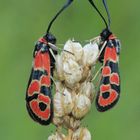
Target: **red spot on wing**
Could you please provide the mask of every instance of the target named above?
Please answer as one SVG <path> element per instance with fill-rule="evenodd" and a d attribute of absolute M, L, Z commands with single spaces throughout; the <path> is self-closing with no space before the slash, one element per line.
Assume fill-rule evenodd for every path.
<path fill-rule="evenodd" d="M 110 80 L 111 84 L 119 85 L 120 83 L 119 75 L 117 73 L 113 73 L 112 75 L 111 73 Z"/>
<path fill-rule="evenodd" d="M 111 74 L 111 70 L 109 66 L 104 66 L 106 67 L 103 67 L 102 71 L 102 75 L 103 77 L 108 76 Z"/>
<path fill-rule="evenodd" d="M 100 87 L 100 91 L 101 93 L 105 92 L 109 92 L 110 88 L 111 88 L 110 85 L 103 85 Z"/>
<path fill-rule="evenodd" d="M 42 112 L 39 106 L 39 101 L 38 100 L 34 100 L 30 102 L 30 106 L 35 115 L 37 116 L 43 120 L 48 120 L 50 116 L 50 103 L 49 105 L 50 101 L 49 103 L 49 97 L 47 96 L 43 97 L 44 98 L 40 97 L 41 98 L 41 102 L 42 102 L 47 104 L 47 108 L 43 111 Z"/>
<path fill-rule="evenodd" d="M 41 52 L 40 50 L 39 53 L 38 51 L 34 59 L 34 69 L 39 69 L 43 68 L 43 64 L 42 57 L 43 54 Z"/>
<path fill-rule="evenodd" d="M 42 69 L 41 70 L 43 69 L 47 71 L 49 76 L 50 76 L 50 56 L 48 52 L 41 53 L 43 52 L 39 51 L 38 51 L 34 59 L 34 69 L 40 69 L 38 70 Z"/>
<path fill-rule="evenodd" d="M 37 53 L 35 57 L 34 64 L 34 68 L 36 69 L 43 70 L 47 72 L 47 76 L 43 76 L 41 79 L 41 84 L 43 84 L 47 86 L 48 88 L 51 84 L 50 75 L 51 74 L 50 71 L 50 64 L 51 66 L 50 61 L 50 56 L 48 52 L 42 53 L 40 51 L 38 52 Z"/>
<path fill-rule="evenodd" d="M 105 64 L 107 60 L 112 60 L 114 62 L 118 61 L 117 60 L 117 55 L 116 48 L 114 47 L 111 48 L 107 46 L 105 50 L 104 60 L 104 64 Z"/>
<path fill-rule="evenodd" d="M 110 94 L 108 98 L 106 99 L 104 99 L 102 95 L 103 93 L 99 96 L 99 100 L 98 101 L 99 105 L 103 107 L 107 106 L 111 104 L 117 99 L 118 95 L 116 91 L 115 90 L 111 90 L 109 94 Z"/>
<path fill-rule="evenodd" d="M 49 97 L 42 94 L 41 93 L 38 97 L 38 99 L 40 102 L 44 102 L 46 104 L 50 104 L 50 98 Z"/>
<path fill-rule="evenodd" d="M 40 86 L 39 87 L 39 82 L 35 80 L 33 80 L 29 86 L 28 91 L 28 95 L 31 96 L 35 93 L 33 92 L 39 92 Z"/>
<path fill-rule="evenodd" d="M 51 83 L 50 77 L 46 76 L 42 76 L 41 81 L 41 85 L 46 85 L 44 86 L 50 87 Z"/>
<path fill-rule="evenodd" d="M 43 54 L 42 58 L 43 64 L 44 69 L 48 72 L 48 76 L 50 76 L 50 56 L 48 52 L 44 54 Z"/>

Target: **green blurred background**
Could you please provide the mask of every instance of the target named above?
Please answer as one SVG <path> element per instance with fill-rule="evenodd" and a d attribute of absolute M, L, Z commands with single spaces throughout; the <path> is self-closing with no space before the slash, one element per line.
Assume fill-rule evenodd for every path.
<path fill-rule="evenodd" d="M 65 1 L 66 0 L 0 0 L 0 92 L 0 140 L 47 140 L 48 135 L 55 129 L 52 125 L 45 127 L 33 122 L 28 116 L 25 105 L 25 92 L 31 67 L 32 57 L 32 51 L 34 47 L 34 43 L 39 37 L 43 35 L 49 22 Z M 108 0 L 109 9 L 111 13 L 112 23 L 111 27 L 113 32 L 120 38 L 122 45 L 122 50 L 120 60 L 120 66 L 122 85 L 121 99 L 115 108 L 105 113 L 99 113 L 97 111 L 93 102 L 92 110 L 84 120 L 83 123 L 89 129 L 92 134 L 92 140 L 140 140 L 140 62 L 139 31 L 140 19 L 140 10 L 139 6 L 140 2 L 139 0 L 127 1 L 129 0 Z M 97 13 L 92 9 L 87 0 L 75 0 L 73 4 L 60 16 L 53 26 L 51 30 L 58 40 L 58 43 L 63 43 L 68 39 L 73 37 L 77 40 L 84 40 L 89 39 L 98 35 L 104 27 L 104 25 Z M 99 7 L 104 14 L 105 15 L 104 9 L 100 0 L 96 0 Z"/>

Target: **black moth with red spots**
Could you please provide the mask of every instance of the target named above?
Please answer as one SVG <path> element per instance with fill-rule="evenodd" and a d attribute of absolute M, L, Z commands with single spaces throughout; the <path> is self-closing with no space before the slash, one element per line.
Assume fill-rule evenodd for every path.
<path fill-rule="evenodd" d="M 51 91 L 52 87 L 52 83 L 51 76 L 53 76 L 53 71 L 55 64 L 54 65 L 55 61 L 53 55 L 53 54 L 56 55 L 57 53 L 57 48 L 56 48 L 52 45 L 53 46 L 49 46 L 50 44 L 55 44 L 56 42 L 56 38 L 51 34 L 50 33 L 51 26 L 52 26 L 54 22 L 57 18 L 73 1 L 74 0 L 67 0 L 67 1 L 63 6 L 56 14 L 50 22 L 47 30 L 46 35 L 39 39 L 37 43 L 36 44 L 33 55 L 34 59 L 31 73 L 26 92 L 26 104 L 28 112 L 32 119 L 37 122 L 43 125 L 47 125 L 50 124 L 51 121 L 53 116 L 53 104 Z M 53 51 L 50 51 L 50 47 L 51 47 L 51 50 Z"/>
<path fill-rule="evenodd" d="M 99 61 L 103 63 L 103 65 L 101 77 L 100 86 L 99 91 L 96 98 L 96 106 L 98 111 L 102 112 L 107 111 L 107 110 L 112 108 L 117 102 L 119 100 L 120 94 L 120 81 L 119 66 L 119 62 L 120 44 L 119 42 L 113 34 L 106 29 L 102 32 L 106 32 L 101 34 L 102 42 L 107 41 L 105 48 L 101 54 L 99 58 Z"/>
<path fill-rule="evenodd" d="M 53 114 L 53 105 L 52 96 L 51 92 L 52 86 L 51 76 L 54 68 L 54 63 L 55 63 L 54 59 L 49 50 L 49 47 L 48 42 L 55 44 L 56 40 L 55 37 L 50 34 L 47 34 L 47 35 L 39 39 L 39 40 L 36 44 L 33 55 L 34 58 L 33 63 L 32 69 L 26 93 L 26 104 L 28 112 L 32 119 L 37 122 L 43 125 L 47 125 L 51 122 Z M 53 52 L 56 53 L 58 52 Z"/>

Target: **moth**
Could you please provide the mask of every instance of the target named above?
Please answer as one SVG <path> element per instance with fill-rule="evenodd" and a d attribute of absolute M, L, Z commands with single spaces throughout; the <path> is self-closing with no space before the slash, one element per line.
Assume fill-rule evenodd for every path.
<path fill-rule="evenodd" d="M 53 116 L 53 102 L 51 90 L 52 90 L 52 85 L 53 81 L 51 80 L 53 76 L 53 72 L 55 65 L 55 55 L 57 54 L 58 50 L 59 49 L 55 46 L 56 42 L 56 38 L 50 33 L 50 30 L 54 22 L 57 18 L 73 1 L 74 0 L 67 0 L 65 4 L 62 7 L 56 14 L 50 22 L 47 29 L 46 34 L 46 35 L 39 39 L 36 44 L 35 47 L 33 55 L 33 64 L 32 69 L 27 88 L 26 93 L 26 104 L 28 112 L 32 119 L 37 122 L 43 125 L 47 125 L 51 123 Z"/>
<path fill-rule="evenodd" d="M 57 43 L 56 42 L 56 38 L 53 35 L 49 34 L 47 34 L 47 35 L 39 39 L 36 44 L 35 47 L 33 54 L 33 63 L 31 73 L 28 84 L 26 92 L 26 104 L 28 112 L 32 119 L 37 122 L 43 125 L 47 125 L 50 124 L 53 114 L 53 104 L 51 91 L 52 87 L 52 84 L 51 75 L 53 75 L 53 72 L 55 60 L 50 52 L 50 47 L 48 44 L 49 42 L 53 44 Z M 53 50 L 56 55 L 57 52 Z"/>
<path fill-rule="evenodd" d="M 118 101 L 120 96 L 120 83 L 119 64 L 120 45 L 120 43 L 119 41 L 115 36 L 110 30 L 111 20 L 109 11 L 106 0 L 102 0 L 102 2 L 106 11 L 108 19 L 108 23 L 105 18 L 99 10 L 95 4 L 96 3 L 92 0 L 88 0 L 91 5 L 96 11 L 102 19 L 105 24 L 106 28 L 102 31 L 99 37 L 100 39 L 99 43 L 99 47 L 100 51 L 98 60 L 102 63 L 101 78 L 100 83 L 99 90 L 97 94 L 96 101 L 96 106 L 97 110 L 102 112 L 107 111 L 107 110 L 112 108 Z"/>
<path fill-rule="evenodd" d="M 117 39 L 115 35 L 110 32 L 106 29 L 101 34 L 101 38 L 102 42 L 106 43 L 105 47 L 99 58 L 99 61 L 102 62 L 103 65 L 101 73 L 101 77 L 99 91 L 97 95 L 96 102 L 96 106 L 98 110 L 99 111 L 103 112 L 107 110 L 112 108 L 118 101 L 120 96 L 120 81 L 119 64 L 120 44 L 120 43 L 118 39 Z"/>

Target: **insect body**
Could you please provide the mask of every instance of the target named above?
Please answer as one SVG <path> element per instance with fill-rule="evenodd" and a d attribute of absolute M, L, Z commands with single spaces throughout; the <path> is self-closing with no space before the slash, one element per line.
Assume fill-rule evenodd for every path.
<path fill-rule="evenodd" d="M 56 40 L 50 33 L 42 38 L 41 37 L 37 43 L 36 42 L 35 49 L 33 55 L 34 57 L 32 69 L 28 85 L 26 93 L 26 104 L 28 112 L 32 119 L 37 122 L 43 125 L 48 125 L 51 121 L 53 114 L 53 107 L 52 103 L 51 86 L 52 81 L 51 80 L 51 76 L 54 66 L 54 60 L 49 50 L 49 47 L 48 42 L 50 42 L 53 44 L 55 44 Z"/>
<path fill-rule="evenodd" d="M 98 110 L 99 111 L 103 112 L 106 111 L 111 108 L 116 104 L 119 99 L 120 93 L 120 81 L 119 68 L 118 64 L 119 62 L 120 44 L 116 37 L 114 36 L 110 30 L 111 20 L 109 11 L 106 0 L 102 0 L 103 4 L 107 14 L 108 19 L 108 23 L 106 20 L 99 10 L 95 4 L 96 3 L 92 0 L 88 0 L 89 2 L 99 15 L 102 19 L 105 24 L 106 28 L 104 29 L 100 35 L 99 47 L 100 51 L 99 56 L 99 61 L 104 64 L 103 65 L 101 78 L 99 91 L 97 95 L 96 102 L 96 106 Z"/>
<path fill-rule="evenodd" d="M 120 81 L 119 68 L 118 64 L 119 62 L 120 44 L 119 42 L 113 34 L 109 32 L 109 33 L 107 37 L 108 38 L 104 38 L 103 34 L 101 34 L 101 36 L 102 40 L 107 42 L 105 48 L 103 52 L 99 58 L 100 61 L 103 62 L 102 74 L 100 83 L 100 87 L 96 100 L 96 106 L 98 110 L 102 112 L 107 110 L 113 107 L 117 102 L 119 98 L 120 94 Z M 106 32 L 105 30 L 104 32 Z"/>
<path fill-rule="evenodd" d="M 26 92 L 26 104 L 28 112 L 32 119 L 37 122 L 43 125 L 47 125 L 51 122 L 53 114 L 53 104 L 51 92 L 52 84 L 51 76 L 53 76 L 53 71 L 55 64 L 55 62 L 54 55 L 57 54 L 57 50 L 58 51 L 55 45 L 54 45 L 56 42 L 56 38 L 51 34 L 50 33 L 51 26 L 52 26 L 54 22 L 57 18 L 73 1 L 74 0 L 67 0 L 67 1 L 64 5 L 57 13 L 50 22 L 48 26 L 46 34 L 44 37 L 40 38 L 36 44 L 35 49 L 33 55 L 34 58 L 33 65 L 28 85 Z"/>

